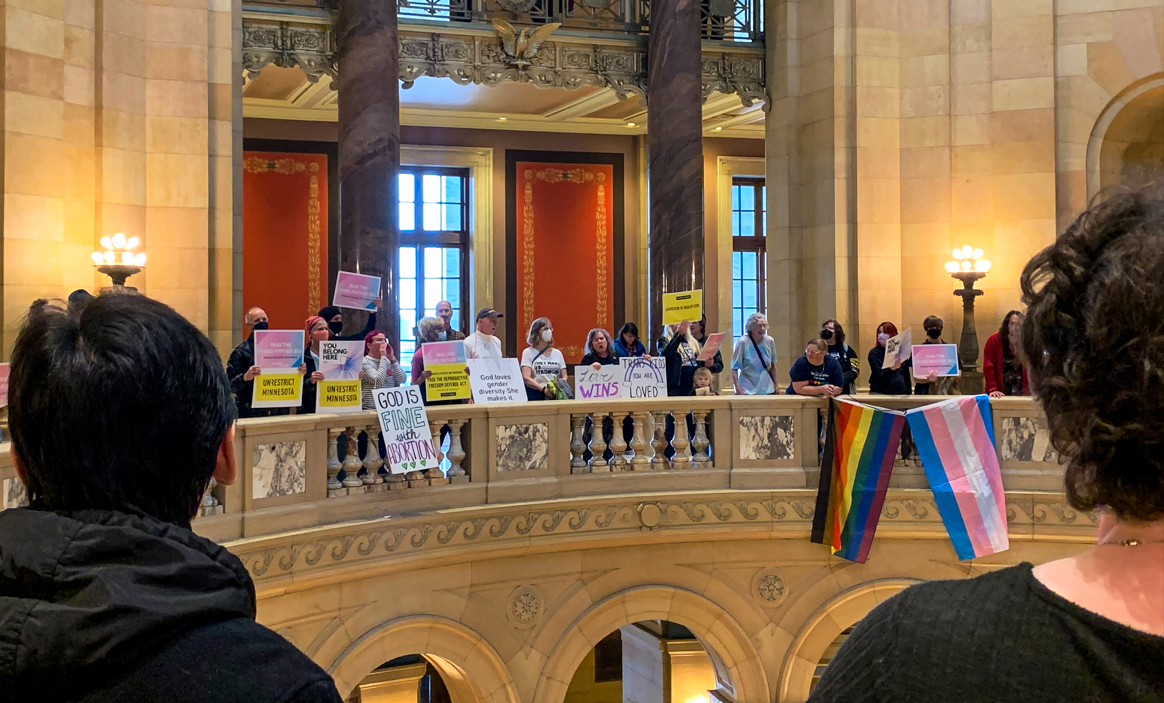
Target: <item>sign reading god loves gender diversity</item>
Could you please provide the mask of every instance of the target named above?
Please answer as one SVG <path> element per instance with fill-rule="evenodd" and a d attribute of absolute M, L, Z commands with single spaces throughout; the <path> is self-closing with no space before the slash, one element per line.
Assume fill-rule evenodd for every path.
<path fill-rule="evenodd" d="M 467 359 L 467 366 L 469 370 L 469 381 L 475 402 L 480 403 L 515 402 L 527 402 L 527 398 L 518 360 L 510 358 Z"/>
<path fill-rule="evenodd" d="M 304 334 L 302 330 L 255 330 L 254 338 L 255 365 L 261 369 L 261 373 L 254 377 L 253 408 L 265 408 L 297 407 L 301 405 L 303 377 L 298 370 L 303 363 L 304 345 Z"/>
<path fill-rule="evenodd" d="M 590 366 L 575 366 L 575 399 L 582 400 L 592 400 L 622 398 L 624 385 L 621 381 L 624 375 L 620 366 L 604 365 L 596 370 Z"/>
<path fill-rule="evenodd" d="M 661 356 L 648 359 L 640 357 L 636 358 L 623 357 L 620 361 L 620 397 L 632 399 L 639 398 L 658 398 L 667 396 L 667 376 L 665 359 Z"/>
<path fill-rule="evenodd" d="M 471 392 L 463 341 L 451 341 L 447 342 L 428 342 L 423 347 L 424 370 L 432 372 L 426 382 L 426 392 L 429 400 L 452 400 L 469 398 Z"/>
<path fill-rule="evenodd" d="M 952 344 L 926 344 L 912 346 L 913 360 L 913 376 L 918 379 L 927 379 L 932 372 L 939 377 L 946 377 L 961 376 L 958 364 L 957 346 Z"/>
<path fill-rule="evenodd" d="M 662 297 L 662 324 L 676 324 L 686 321 L 697 321 L 701 319 L 703 314 L 702 301 L 702 290 L 674 293 L 664 293 Z"/>
<path fill-rule="evenodd" d="M 373 391 L 375 406 L 379 419 L 390 472 L 396 474 L 426 470 L 437 466 L 437 458 L 433 447 L 431 431 L 422 401 L 419 386 L 405 386 L 397 388 L 378 388 Z"/>
<path fill-rule="evenodd" d="M 364 341 L 337 342 L 328 341 L 320 343 L 320 370 L 325 380 L 318 382 L 316 412 L 334 414 L 360 411 L 362 407 L 360 372 L 362 366 Z"/>
<path fill-rule="evenodd" d="M 375 310 L 375 299 L 380 296 L 381 278 L 348 272 L 341 271 L 337 273 L 336 286 L 333 298 L 333 306 L 367 310 Z"/>

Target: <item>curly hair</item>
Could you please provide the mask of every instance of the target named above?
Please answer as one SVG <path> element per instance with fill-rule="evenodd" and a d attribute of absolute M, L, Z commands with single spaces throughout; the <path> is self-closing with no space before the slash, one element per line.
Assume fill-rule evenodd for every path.
<path fill-rule="evenodd" d="M 1032 389 L 1046 412 L 1054 448 L 1068 461 L 1065 476 L 1067 499 L 1074 508 L 1087 511 L 1103 506 L 1122 519 L 1153 521 L 1164 517 L 1164 182 L 1133 189 L 1123 188 L 1092 204 L 1053 244 L 1032 257 L 1021 275 L 1022 300 L 1029 307 L 1021 329 L 1020 354 L 1029 369 Z"/>

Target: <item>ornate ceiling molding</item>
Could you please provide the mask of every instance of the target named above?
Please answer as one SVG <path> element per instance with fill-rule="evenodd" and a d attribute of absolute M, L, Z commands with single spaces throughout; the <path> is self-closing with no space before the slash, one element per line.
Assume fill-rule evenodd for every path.
<path fill-rule="evenodd" d="M 586 86 L 609 87 L 623 98 L 635 95 L 646 96 L 646 50 L 640 44 L 606 43 L 545 42 L 526 66 L 514 66 L 496 36 L 412 31 L 403 28 L 399 35 L 400 77 L 406 89 L 420 76 L 447 77 L 461 84 L 496 85 L 505 81 L 531 83 L 540 87 L 575 89 Z M 336 78 L 338 71 L 336 35 L 333 24 L 299 22 L 247 16 L 243 20 L 242 62 L 247 78 L 255 79 L 266 65 L 301 68 L 313 83 L 324 75 Z M 745 106 L 766 101 L 763 50 L 755 46 L 732 51 L 706 50 L 703 57 L 703 95 L 705 99 L 714 92 L 738 94 Z"/>

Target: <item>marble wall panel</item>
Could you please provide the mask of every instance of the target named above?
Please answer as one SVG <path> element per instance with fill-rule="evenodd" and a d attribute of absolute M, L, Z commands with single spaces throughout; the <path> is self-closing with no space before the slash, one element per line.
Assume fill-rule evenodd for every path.
<path fill-rule="evenodd" d="M 286 441 L 269 444 L 258 444 L 253 447 L 252 480 L 252 492 L 255 500 L 305 493 L 306 461 L 306 441 Z"/>
<path fill-rule="evenodd" d="M 740 418 L 740 460 L 782 460 L 793 459 L 795 452 L 795 436 L 794 415 L 781 415 L 779 416 L 745 416 Z"/>
<path fill-rule="evenodd" d="M 520 471 L 539 470 L 548 468 L 549 426 L 543 422 L 534 424 L 509 424 L 497 426 L 495 438 L 497 471 Z"/>
<path fill-rule="evenodd" d="M 1050 435 L 1046 419 L 1041 417 L 1001 417 L 1001 434 L 998 438 L 999 453 L 1002 461 L 1042 462 L 1058 463 L 1058 456 L 1050 442 Z"/>

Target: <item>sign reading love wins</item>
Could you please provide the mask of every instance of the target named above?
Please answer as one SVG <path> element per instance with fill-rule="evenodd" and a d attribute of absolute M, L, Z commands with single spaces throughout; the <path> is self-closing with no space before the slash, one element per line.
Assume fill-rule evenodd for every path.
<path fill-rule="evenodd" d="M 426 412 L 417 386 L 405 386 L 397 388 L 378 388 L 373 391 L 376 409 L 379 419 L 390 472 L 396 474 L 427 470 L 438 465 Z"/>

